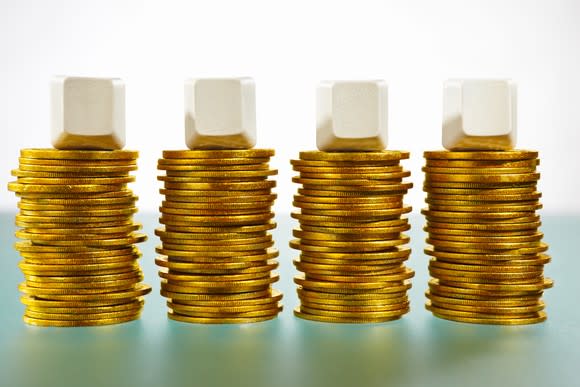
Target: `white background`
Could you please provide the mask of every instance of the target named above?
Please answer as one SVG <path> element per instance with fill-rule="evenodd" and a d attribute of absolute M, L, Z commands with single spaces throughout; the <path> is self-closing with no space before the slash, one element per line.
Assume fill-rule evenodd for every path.
<path fill-rule="evenodd" d="M 292 174 L 288 160 L 297 156 L 298 151 L 315 148 L 314 90 L 319 79 L 385 79 L 389 84 L 389 148 L 411 150 L 412 158 L 405 165 L 412 170 L 415 187 L 408 197 L 416 212 L 422 207 L 421 175 L 422 151 L 442 148 L 440 139 L 442 82 L 449 77 L 510 77 L 519 83 L 519 148 L 540 150 L 544 213 L 580 213 L 580 2 L 571 0 L 527 1 L 320 1 L 191 1 L 180 3 L 166 0 L 157 2 L 109 0 L 89 1 L 0 1 L 0 126 L 3 138 L 0 142 L 0 209 L 16 209 L 16 197 L 6 190 L 10 170 L 16 167 L 19 148 L 49 146 L 48 82 L 54 74 L 122 77 L 126 83 L 127 109 L 127 148 L 142 151 L 135 186 L 142 210 L 155 211 L 159 203 L 156 161 L 163 149 L 183 149 L 183 80 L 189 77 L 224 76 L 252 76 L 256 79 L 258 118 L 258 147 L 274 147 L 278 153 L 274 163 L 279 169 L 276 211 L 289 211 L 296 186 L 289 181 Z"/>

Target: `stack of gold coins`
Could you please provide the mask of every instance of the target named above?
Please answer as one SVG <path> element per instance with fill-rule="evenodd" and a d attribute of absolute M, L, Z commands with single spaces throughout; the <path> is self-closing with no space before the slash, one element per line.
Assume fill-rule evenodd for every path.
<path fill-rule="evenodd" d="M 143 275 L 137 261 L 141 254 L 134 244 L 145 241 L 146 235 L 135 233 L 142 227 L 131 219 L 137 210 L 135 203 L 137 199 L 126 185 L 135 179 L 128 174 L 136 168 L 137 152 L 119 150 L 109 151 L 38 149 L 23 149 L 18 169 L 12 172 L 18 181 L 9 183 L 9 187 L 20 199 L 16 225 L 21 228 L 15 233 L 20 240 L 15 246 L 24 260 L 19 264 L 26 281 L 18 287 L 24 294 L 21 300 L 26 306 L 24 321 L 30 324 L 45 326 L 83 326 L 119 323 L 137 319 L 140 315 L 144 301 L 143 297 L 151 288 L 141 283 Z"/>
<path fill-rule="evenodd" d="M 161 213 L 160 222 L 165 226 L 155 230 L 163 244 L 156 249 L 160 255 L 155 262 L 160 266 L 161 294 L 168 298 L 169 318 L 183 322 L 202 323 L 246 323 L 272 319 L 282 310 L 280 293 L 272 290 L 271 285 L 280 278 L 273 270 L 278 267 L 277 252 L 269 230 L 275 229 L 274 214 L 271 209 L 276 197 L 272 192 L 276 182 L 267 178 L 278 173 L 269 167 L 269 160 L 275 151 L 262 149 L 243 150 L 199 150 L 165 151 L 157 166 L 166 173 L 158 179 L 164 182 L 164 188 L 159 191 L 166 197 L 160 208 Z"/>
<path fill-rule="evenodd" d="M 291 161 L 293 168 L 300 173 L 292 181 L 302 185 L 292 203 L 301 210 L 291 215 L 299 221 L 299 227 L 292 232 L 296 238 L 289 243 L 291 247 L 301 251 L 300 258 L 294 261 L 296 268 L 303 273 L 295 278 L 301 304 L 294 312 L 299 317 L 316 321 L 354 323 L 379 322 L 397 319 L 409 311 L 407 291 L 411 286 L 410 279 L 415 273 L 404 265 L 410 254 L 410 250 L 406 245 L 410 238 L 402 233 L 410 228 L 408 221 L 403 215 L 411 211 L 411 207 L 403 205 L 403 197 L 413 184 L 402 180 L 411 174 L 400 166 L 400 160 L 409 158 L 408 152 L 389 151 L 371 152 L 332 152 L 311 151 L 299 153 L 300 159 Z"/>
<path fill-rule="evenodd" d="M 551 259 L 545 253 L 547 246 L 542 240 L 543 235 L 539 230 L 540 218 L 535 212 L 541 208 L 539 201 L 541 195 L 536 186 L 540 176 L 535 169 L 539 162 L 537 151 L 507 151 L 457 152 L 442 151 L 425 152 L 426 164 L 424 189 L 427 193 L 428 208 L 421 211 L 426 217 L 427 244 L 433 245 L 424 251 L 430 256 L 429 271 L 432 277 L 429 284 L 427 307 L 435 316 L 456 321 L 487 324 L 526 324 L 544 321 L 546 317 L 541 299 L 544 289 L 552 287 L 552 281 L 543 277 L 543 268 Z"/>

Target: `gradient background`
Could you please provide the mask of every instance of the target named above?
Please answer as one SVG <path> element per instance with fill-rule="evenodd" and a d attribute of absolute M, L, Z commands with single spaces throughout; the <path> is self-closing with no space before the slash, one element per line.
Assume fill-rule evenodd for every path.
<path fill-rule="evenodd" d="M 0 0 L 0 124 L 5 138 L 0 143 L 1 187 L 11 179 L 7 171 L 16 167 L 19 148 L 49 146 L 49 80 L 55 74 L 120 77 L 126 82 L 127 148 L 141 150 L 140 166 L 135 187 L 143 211 L 156 211 L 159 203 L 156 163 L 163 149 L 185 149 L 183 129 L 183 81 L 189 77 L 250 75 L 256 79 L 258 146 L 276 148 L 275 166 L 279 167 L 277 212 L 289 212 L 294 191 L 288 159 L 297 157 L 297 151 L 315 148 L 315 87 L 321 79 L 385 79 L 389 84 L 389 148 L 411 150 L 412 158 L 404 164 L 412 170 L 415 187 L 407 199 L 417 213 L 422 206 L 421 175 L 422 151 L 441 148 L 442 82 L 449 77 L 507 77 L 518 81 L 518 147 L 540 150 L 544 213 L 580 213 L 580 151 L 580 70 L 580 2 L 572 0 L 392 1 L 255 1 L 134 1 L 114 0 L 84 1 Z M 0 208 L 14 209 L 17 201 L 13 194 L 1 189 Z"/>
<path fill-rule="evenodd" d="M 578 235 L 580 216 L 580 113 L 580 2 L 571 0 L 397 1 L 219 1 L 55 1 L 0 0 L 0 126 L 4 137 L 0 144 L 0 277 L 0 386 L 15 386 L 228 386 L 437 386 L 578 386 L 580 332 Z M 137 181 L 132 188 L 141 197 L 138 217 L 150 239 L 140 246 L 145 282 L 153 286 L 140 321 L 102 328 L 41 329 L 24 325 L 16 286 L 22 279 L 14 249 L 13 220 L 17 199 L 5 189 L 22 147 L 49 147 L 49 79 L 56 74 L 121 77 L 126 81 L 127 111 L 127 147 L 141 151 Z M 492 327 L 453 323 L 432 317 L 422 306 L 428 277 L 422 226 L 422 151 L 440 148 L 442 82 L 449 77 L 509 77 L 519 82 L 519 148 L 539 149 L 545 239 L 555 260 L 545 270 L 557 285 L 545 295 L 549 320 L 543 324 L 521 327 Z M 280 252 L 280 280 L 274 287 L 284 293 L 284 312 L 269 323 L 228 326 L 204 326 L 175 323 L 166 318 L 165 300 L 160 297 L 155 256 L 158 196 L 156 162 L 163 149 L 183 149 L 183 80 L 189 77 L 254 76 L 257 88 L 258 146 L 276 148 L 275 166 L 279 168 L 276 209 L 279 226 L 273 234 Z M 319 324 L 294 318 L 291 311 L 298 302 L 292 278 L 295 272 L 291 262 L 297 254 L 287 246 L 295 223 L 288 218 L 295 189 L 288 159 L 297 157 L 297 151 L 315 148 L 314 88 L 320 79 L 367 79 L 382 78 L 389 82 L 389 149 L 409 149 L 413 156 L 405 163 L 416 186 L 407 197 L 414 210 L 410 217 L 412 256 L 407 265 L 417 271 L 409 294 L 413 310 L 398 322 L 370 325 Z"/>

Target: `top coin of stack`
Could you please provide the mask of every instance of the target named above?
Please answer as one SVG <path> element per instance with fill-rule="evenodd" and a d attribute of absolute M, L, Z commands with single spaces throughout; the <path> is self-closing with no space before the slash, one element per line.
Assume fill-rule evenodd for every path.
<path fill-rule="evenodd" d="M 551 260 L 545 253 L 548 246 L 541 241 L 543 235 L 538 229 L 541 220 L 535 211 L 541 209 L 540 196 L 536 186 L 540 176 L 535 169 L 539 163 L 538 152 L 513 150 L 489 151 L 485 149 L 507 149 L 515 145 L 515 87 L 509 81 L 453 81 L 446 86 L 445 96 L 444 145 L 452 149 L 468 147 L 470 151 L 445 151 L 425 152 L 426 164 L 424 189 L 427 193 L 427 208 L 422 211 L 427 220 L 428 243 L 433 245 L 424 251 L 430 256 L 429 271 L 433 278 L 429 283 L 427 308 L 439 317 L 464 322 L 491 324 L 526 324 L 545 321 L 544 304 L 540 299 L 545 288 L 552 286 L 552 281 L 543 277 L 543 266 Z M 464 112 L 455 117 L 447 114 L 452 111 Z M 465 126 L 457 132 L 458 125 Z"/>
<path fill-rule="evenodd" d="M 255 142 L 254 84 L 250 78 L 236 79 L 208 79 L 187 81 L 185 88 L 186 114 L 186 141 L 191 150 L 164 151 L 157 167 L 166 173 L 158 178 L 164 183 L 160 223 L 165 225 L 155 231 L 163 243 L 156 249 L 160 255 L 155 262 L 160 266 L 161 294 L 168 298 L 169 318 L 189 323 L 247 323 L 272 319 L 282 310 L 280 293 L 270 287 L 280 277 L 272 271 L 277 268 L 277 251 L 269 231 L 275 227 L 271 208 L 276 197 L 271 191 L 276 182 L 267 179 L 278 172 L 269 168 L 269 160 L 275 151 L 264 149 L 223 149 L 228 148 L 251 148 Z"/>
<path fill-rule="evenodd" d="M 387 136 L 387 84 L 383 81 L 336 81 L 322 83 L 318 90 L 318 120 L 317 141 L 320 151 L 300 152 L 300 160 L 292 160 L 293 168 L 301 174 L 292 180 L 302 185 L 293 203 L 301 211 L 291 214 L 301 225 L 292 232 L 297 239 L 290 241 L 291 247 L 301 251 L 300 258 L 294 261 L 298 270 L 304 273 L 295 278 L 301 305 L 295 309 L 295 315 L 306 319 L 325 322 L 356 323 L 381 322 L 397 319 L 409 311 L 407 291 L 411 287 L 409 280 L 414 273 L 404 265 L 410 254 L 410 249 L 404 245 L 410 240 L 403 232 L 411 227 L 403 215 L 411 211 L 411 207 L 403 205 L 403 197 L 412 184 L 402 181 L 411 174 L 401 168 L 399 161 L 410 157 L 407 152 L 385 151 Z"/>
<path fill-rule="evenodd" d="M 137 198 L 126 186 L 135 179 L 128 174 L 136 168 L 137 152 L 120 150 L 68 150 L 70 148 L 111 148 L 121 146 L 124 141 L 123 124 L 112 127 L 105 123 L 122 122 L 121 118 L 107 120 L 102 116 L 105 110 L 116 116 L 124 109 L 114 107 L 122 103 L 122 83 L 118 80 L 71 78 L 58 77 L 53 83 L 53 144 L 67 150 L 51 149 L 25 149 L 21 151 L 20 167 L 12 173 L 18 180 L 8 185 L 20 198 L 16 225 L 22 228 L 15 235 L 24 241 L 16 242 L 16 248 L 24 259 L 20 265 L 26 280 L 19 288 L 24 294 L 22 301 L 26 306 L 24 320 L 33 325 L 60 326 L 102 325 L 134 320 L 139 317 L 144 302 L 143 297 L 151 288 L 142 284 L 143 275 L 137 261 L 141 254 L 134 244 L 145 241 L 146 235 L 136 233 L 142 226 L 132 221 Z M 117 98 L 108 98 L 101 93 L 110 96 L 120 94 Z M 108 101 L 112 106 L 105 109 Z"/>

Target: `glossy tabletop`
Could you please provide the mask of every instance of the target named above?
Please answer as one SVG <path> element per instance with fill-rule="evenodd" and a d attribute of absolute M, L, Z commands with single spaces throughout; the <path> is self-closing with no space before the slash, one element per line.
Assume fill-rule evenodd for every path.
<path fill-rule="evenodd" d="M 278 318 L 269 322 L 245 325 L 192 325 L 167 320 L 165 301 L 159 294 L 159 283 L 154 262 L 154 247 L 159 241 L 152 233 L 158 222 L 155 214 L 137 216 L 150 238 L 140 247 L 144 254 L 141 263 L 148 283 L 153 286 L 140 321 L 113 326 L 90 328 L 42 328 L 27 326 L 22 322 L 23 307 L 20 303 L 17 285 L 23 278 L 17 266 L 20 258 L 13 249 L 13 213 L 0 214 L 0 238 L 2 251 L 0 264 L 0 386 L 201 386 L 361 386 L 540 386 L 580 386 L 580 308 L 576 303 L 580 293 L 580 257 L 577 251 L 580 240 L 580 217 L 543 216 L 543 229 L 553 260 L 546 268 L 546 275 L 555 280 L 555 287 L 547 291 L 544 298 L 547 305 L 548 322 L 533 326 L 505 327 L 462 324 L 437 319 L 424 309 L 428 259 L 422 252 L 425 237 L 420 216 L 411 216 L 413 228 L 411 232 L 413 253 L 408 265 L 416 271 L 411 292 L 412 311 L 401 320 L 382 324 L 340 325 L 311 322 L 293 317 L 292 310 L 298 303 L 292 278 L 296 274 L 291 261 L 298 254 L 288 246 L 294 221 L 286 214 L 277 216 L 278 227 L 274 234 L 280 253 L 280 281 L 274 286 L 284 293 L 284 310 Z"/>

